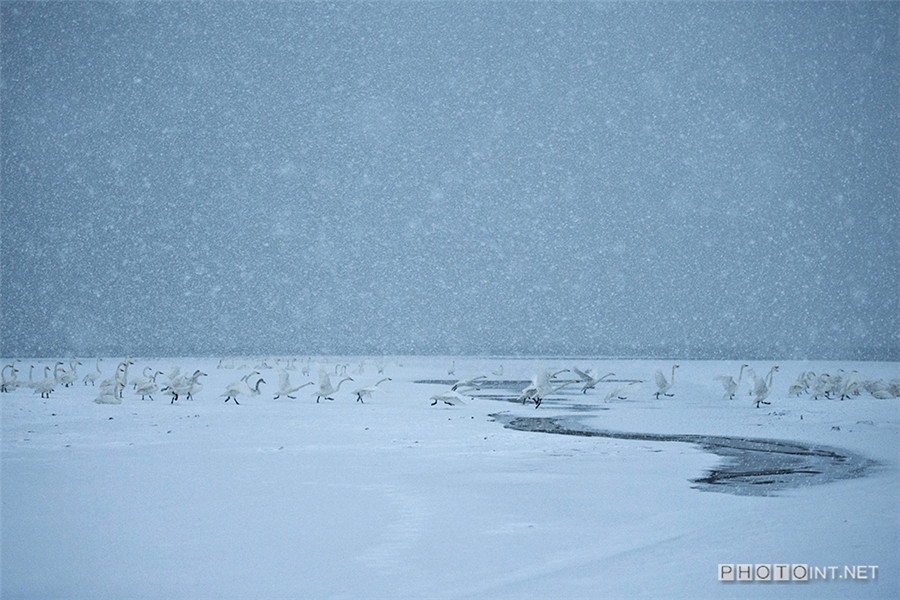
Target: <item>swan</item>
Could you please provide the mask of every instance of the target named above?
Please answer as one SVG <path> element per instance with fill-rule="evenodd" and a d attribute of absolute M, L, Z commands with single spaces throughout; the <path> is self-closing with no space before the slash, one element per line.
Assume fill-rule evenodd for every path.
<path fill-rule="evenodd" d="M 718 375 L 713 379 L 721 381 L 725 391 L 723 399 L 733 399 L 741 382 L 743 370 L 750 365 L 742 364 L 740 368 L 738 380 L 736 382 L 730 375 Z"/>
<path fill-rule="evenodd" d="M 296 399 L 296 397 L 291 395 L 300 389 L 313 384 L 314 382 L 310 381 L 299 386 L 292 386 L 289 374 L 286 370 L 283 369 L 279 371 L 279 387 L 275 394 L 273 399 L 277 399 L 282 395 L 292 399 Z"/>
<path fill-rule="evenodd" d="M 643 379 L 631 382 L 626 385 L 617 387 L 611 390 L 605 397 L 603 401 L 608 402 L 615 398 L 622 400 L 627 400 L 627 393 L 630 387 L 639 384 L 643 383 Z"/>
<path fill-rule="evenodd" d="M 172 397 L 170 404 L 173 404 L 180 396 L 184 395 L 188 400 L 192 400 L 192 394 L 202 389 L 202 385 L 198 383 L 199 377 L 208 375 L 198 369 L 190 377 L 180 376 L 170 382 L 163 390 L 165 394 Z"/>
<path fill-rule="evenodd" d="M 464 387 L 476 387 L 483 380 L 487 378 L 485 375 L 480 375 L 470 379 L 457 381 L 451 388 L 451 391 L 458 391 L 459 388 Z"/>
<path fill-rule="evenodd" d="M 34 389 L 34 393 L 39 393 L 42 398 L 49 398 L 50 393 L 55 389 L 56 383 L 56 379 L 51 376 L 51 366 L 45 366 L 44 371 L 44 380 L 35 383 Z"/>
<path fill-rule="evenodd" d="M 260 375 L 259 371 L 253 371 L 243 377 L 240 381 L 229 384 L 224 394 L 221 395 L 225 397 L 225 404 L 230 400 L 234 400 L 235 404 L 239 405 L 237 398 L 240 394 L 249 397 L 253 397 L 258 396 L 261 392 L 259 389 L 260 384 L 265 383 L 265 380 L 261 377 L 256 381 L 255 386 L 251 388 L 247 381 L 254 375 Z"/>
<path fill-rule="evenodd" d="M 436 394 L 430 397 L 432 401 L 431 406 L 436 406 L 440 401 L 449 406 L 464 405 L 465 401 L 468 397 L 456 390 L 447 390 L 447 391 Z M 471 391 L 477 390 L 479 388 L 473 388 Z"/>
<path fill-rule="evenodd" d="M 130 357 L 129 357 L 119 364 L 115 374 L 116 380 L 123 385 L 119 388 L 119 396 L 121 399 L 124 388 L 127 384 L 129 366 L 134 364 Z"/>
<path fill-rule="evenodd" d="M 25 387 L 33 389 L 35 385 L 35 383 L 33 379 L 33 372 L 35 367 L 36 366 L 32 364 L 29 369 L 29 373 L 28 380 L 24 385 L 23 383 L 24 387 Z"/>
<path fill-rule="evenodd" d="M 14 366 L 14 364 L 9 364 L 4 366 L 0 375 L 0 392 L 9 392 L 15 390 L 17 386 L 16 379 L 18 371 Z M 9 368 L 10 375 L 5 374 Z"/>
<path fill-rule="evenodd" d="M 95 386 L 97 380 L 101 377 L 102 373 L 100 369 L 100 363 L 103 359 L 98 357 L 96 361 L 95 371 L 86 374 L 83 379 L 83 384 L 86 385 L 89 383 L 93 386 Z"/>
<path fill-rule="evenodd" d="M 53 370 L 54 378 L 57 384 L 62 384 L 64 380 L 67 371 L 63 368 L 64 363 L 58 360 Z"/>
<path fill-rule="evenodd" d="M 103 403 L 116 404 L 121 403 L 121 390 L 125 385 L 122 381 L 124 374 L 124 367 L 120 364 L 113 376 L 102 381 L 99 386 L 100 390 L 100 395 L 98 398 L 104 397 L 112 395 L 114 398 L 118 395 L 117 402 L 111 402 L 105 401 L 97 403 Z"/>
<path fill-rule="evenodd" d="M 755 397 L 754 403 L 758 409 L 762 403 L 763 404 L 770 405 L 770 402 L 765 401 L 771 392 L 774 373 L 780 369 L 777 365 L 771 368 L 766 377 L 762 378 L 757 377 L 751 370 L 754 380 L 753 390 Z"/>
<path fill-rule="evenodd" d="M 147 383 L 148 383 L 153 375 L 153 368 L 150 366 L 145 366 L 142 372 L 142 376 L 134 381 L 132 385 L 134 389 Z"/>
<path fill-rule="evenodd" d="M 380 380 L 371 386 L 364 387 L 353 391 L 353 393 L 357 395 L 357 401 L 363 403 L 364 403 L 363 397 L 370 398 L 374 392 L 378 391 L 378 386 L 382 383 L 386 381 L 391 381 L 391 377 L 387 377 Z"/>
<path fill-rule="evenodd" d="M 157 376 L 163 372 L 161 371 L 156 371 L 146 379 L 148 380 L 143 382 L 139 385 L 135 387 L 135 393 L 141 395 L 141 399 L 144 400 L 146 395 L 153 401 L 152 394 L 159 391 L 159 387 L 156 381 Z"/>
<path fill-rule="evenodd" d="M 535 394 L 534 394 L 535 408 L 537 408 L 541 405 L 543 398 L 565 387 L 574 383 L 580 383 L 579 379 L 566 381 L 559 385 L 552 385 L 549 380 L 538 382 L 537 388 Z"/>
<path fill-rule="evenodd" d="M 524 405 L 528 401 L 534 399 L 540 385 L 544 384 L 558 375 L 564 372 L 569 372 L 569 369 L 563 369 L 551 374 L 546 368 L 544 370 L 536 374 L 532 377 L 531 384 L 522 391 L 520 397 L 518 398 Z"/>
<path fill-rule="evenodd" d="M 604 381 L 608 377 L 615 376 L 614 372 L 607 373 L 601 377 L 597 378 L 592 377 L 588 372 L 584 372 L 574 367 L 573 370 L 580 381 L 586 382 L 582 389 L 582 393 L 586 394 L 587 390 L 595 388 L 597 384 Z"/>
<path fill-rule="evenodd" d="M 70 371 L 66 372 L 61 381 L 65 387 L 71 386 L 77 379 L 77 366 L 84 364 L 79 361 L 72 359 L 69 364 L 70 368 Z"/>
<path fill-rule="evenodd" d="M 668 391 L 674 384 L 675 369 L 679 368 L 680 365 L 676 364 L 672 366 L 671 376 L 671 380 L 667 381 L 661 369 L 658 369 L 655 373 L 655 380 L 658 390 L 655 394 L 656 398 L 659 399 L 660 394 L 671 397 L 675 394 L 667 394 Z"/>
<path fill-rule="evenodd" d="M 120 396 L 122 389 L 126 385 L 120 381 L 113 381 L 111 385 L 105 386 L 101 385 L 100 393 L 94 402 L 98 404 L 114 404 L 112 405 L 122 404 L 122 399 Z"/>
<path fill-rule="evenodd" d="M 331 380 L 329 375 L 323 371 L 320 374 L 320 380 L 319 387 L 315 394 L 316 396 L 316 403 L 319 403 L 320 398 L 333 401 L 335 399 L 330 396 L 338 391 L 343 383 L 346 381 L 353 381 L 352 377 L 347 376 L 340 380 L 336 386 L 332 386 Z"/>
<path fill-rule="evenodd" d="M 804 371 L 799 374 L 795 382 L 788 387 L 788 396 L 799 396 L 803 393 L 808 391 L 810 385 L 815 379 L 815 373 L 811 371 Z"/>
<path fill-rule="evenodd" d="M 504 371 L 503 364 L 500 364 L 497 370 L 492 371 L 492 374 L 498 377 L 502 377 L 504 373 Z"/>

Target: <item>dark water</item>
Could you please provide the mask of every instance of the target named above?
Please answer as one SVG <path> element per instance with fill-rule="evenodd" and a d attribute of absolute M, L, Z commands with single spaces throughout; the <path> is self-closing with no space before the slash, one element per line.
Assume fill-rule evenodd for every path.
<path fill-rule="evenodd" d="M 578 414 L 567 416 L 516 416 L 504 411 L 489 415 L 509 429 L 531 432 L 644 441 L 692 443 L 724 459 L 716 468 L 709 471 L 702 477 L 692 480 L 695 488 L 701 490 L 753 496 L 773 495 L 779 491 L 864 476 L 878 465 L 875 461 L 839 448 L 781 440 L 692 434 L 662 434 L 616 431 L 592 428 L 581 422 Z M 494 381 L 480 382 L 477 397 L 492 400 L 518 403 L 518 390 L 524 389 L 530 382 L 524 381 Z M 564 408 L 577 413 L 594 412 L 609 409 L 595 403 L 577 401 L 582 395 L 575 384 L 568 393 L 556 395 L 565 397 Z M 432 380 L 416 382 L 423 383 L 453 385 L 453 381 Z"/>

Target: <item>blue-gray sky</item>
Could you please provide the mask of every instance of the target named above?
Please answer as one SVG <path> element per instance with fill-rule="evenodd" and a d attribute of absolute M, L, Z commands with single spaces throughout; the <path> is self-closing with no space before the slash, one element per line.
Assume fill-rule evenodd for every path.
<path fill-rule="evenodd" d="M 2 148 L 0 351 L 4 355 L 168 355 L 394 353 L 900 359 L 898 216 L 900 204 L 900 2 L 611 3 L 7 2 L 0 3 L 0 141 Z"/>

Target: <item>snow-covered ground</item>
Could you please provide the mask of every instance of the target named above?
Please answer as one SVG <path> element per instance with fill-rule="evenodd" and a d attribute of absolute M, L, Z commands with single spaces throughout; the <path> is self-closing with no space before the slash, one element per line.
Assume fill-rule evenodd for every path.
<path fill-rule="evenodd" d="M 331 372 L 343 364 L 352 378 L 328 401 L 315 402 L 314 385 L 298 391 L 297 399 L 271 398 L 279 380 L 273 359 L 235 359 L 233 368 L 218 368 L 218 359 L 135 359 L 128 376 L 133 381 L 147 365 L 162 371 L 203 369 L 203 391 L 173 404 L 161 393 L 143 402 L 128 385 L 121 405 L 94 404 L 99 389 L 79 382 L 95 361 L 83 358 L 77 385 L 57 388 L 47 400 L 24 386 L 2 395 L 2 598 L 538 598 L 665 597 L 900 598 L 900 456 L 900 399 L 879 400 L 864 392 L 847 400 L 788 397 L 787 388 L 801 371 L 857 371 L 868 379 L 900 377 L 898 363 L 780 363 L 769 405 L 756 410 L 744 384 L 734 400 L 724 400 L 716 374 L 737 375 L 739 363 L 682 361 L 670 397 L 654 399 L 653 371 L 661 367 L 668 375 L 672 362 L 570 359 L 341 357 L 312 359 Z M 633 432 L 684 433 L 790 440 L 848 450 L 879 462 L 866 476 L 757 496 L 701 491 L 691 483 L 723 460 L 694 444 L 557 435 L 510 430 L 489 416 L 502 411 L 523 416 L 575 415 L 590 427 Z M 529 380 L 539 368 L 561 369 L 577 365 L 622 380 L 642 379 L 625 400 L 601 401 L 615 383 L 602 383 L 584 395 L 576 385 L 548 397 L 540 408 L 503 401 L 486 387 L 463 405 L 431 405 L 430 397 L 447 386 L 416 382 L 488 375 L 489 380 Z M 799 564 L 822 568 L 834 577 L 802 583 L 722 583 L 718 579 L 719 564 Z M 224 403 L 223 391 L 258 365 L 265 381 L 261 396 Z M 365 404 L 356 402 L 352 390 L 391 376 Z M 50 360 L 17 362 L 21 384 L 33 363 L 37 380 Z M 304 356 L 289 373 L 295 385 L 316 378 L 303 376 Z M 864 566 L 865 581 L 842 578 L 848 567 Z M 118 358 L 101 362 L 104 377 L 111 376 Z M 753 363 L 757 373 L 765 375 L 772 363 Z"/>

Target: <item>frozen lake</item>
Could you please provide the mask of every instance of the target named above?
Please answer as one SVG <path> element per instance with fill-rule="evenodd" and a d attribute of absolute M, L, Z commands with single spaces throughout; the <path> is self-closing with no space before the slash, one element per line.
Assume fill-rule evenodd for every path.
<path fill-rule="evenodd" d="M 81 384 L 55 390 L 47 400 L 25 387 L 2 395 L 2 583 L 3 598 L 320 598 L 725 597 L 892 598 L 898 595 L 898 446 L 900 430 L 898 399 L 880 400 L 863 393 L 846 400 L 787 397 L 787 387 L 801 371 L 856 370 L 869 379 L 897 377 L 896 363 L 780 363 L 769 405 L 756 410 L 744 386 L 734 400 L 723 400 L 717 373 L 737 374 L 735 363 L 683 361 L 670 397 L 656 399 L 652 383 L 632 387 L 626 400 L 602 401 L 613 381 L 582 394 L 575 385 L 547 397 L 539 408 L 514 401 L 515 387 L 542 368 L 594 367 L 595 372 L 615 371 L 615 381 L 648 380 L 666 362 L 495 358 L 339 357 L 311 360 L 311 377 L 304 377 L 305 356 L 289 374 L 295 385 L 316 379 L 316 365 L 352 376 L 328 401 L 315 402 L 315 385 L 274 401 L 278 378 L 273 359 L 133 359 L 132 380 L 147 366 L 167 373 L 173 366 L 207 373 L 193 400 L 140 399 L 128 385 L 121 405 L 95 405 L 98 389 Z M 875 579 L 729 584 L 717 581 L 718 564 L 876 565 Z M 447 389 L 446 381 L 485 375 L 488 380 L 464 404 L 431 406 L 431 396 Z M 226 386 L 256 368 L 264 380 L 260 396 L 223 403 Z M 707 493 L 738 470 L 759 471 L 758 456 L 773 458 L 756 477 L 747 476 L 734 493 Z M 356 402 L 353 390 L 390 376 L 365 403 Z M 55 362 L 23 361 L 16 366 L 25 376 L 32 362 L 40 369 Z M 118 358 L 100 363 L 105 376 L 111 375 Z M 81 376 L 93 369 L 93 360 L 82 359 Z M 752 366 L 764 374 L 770 362 Z"/>

